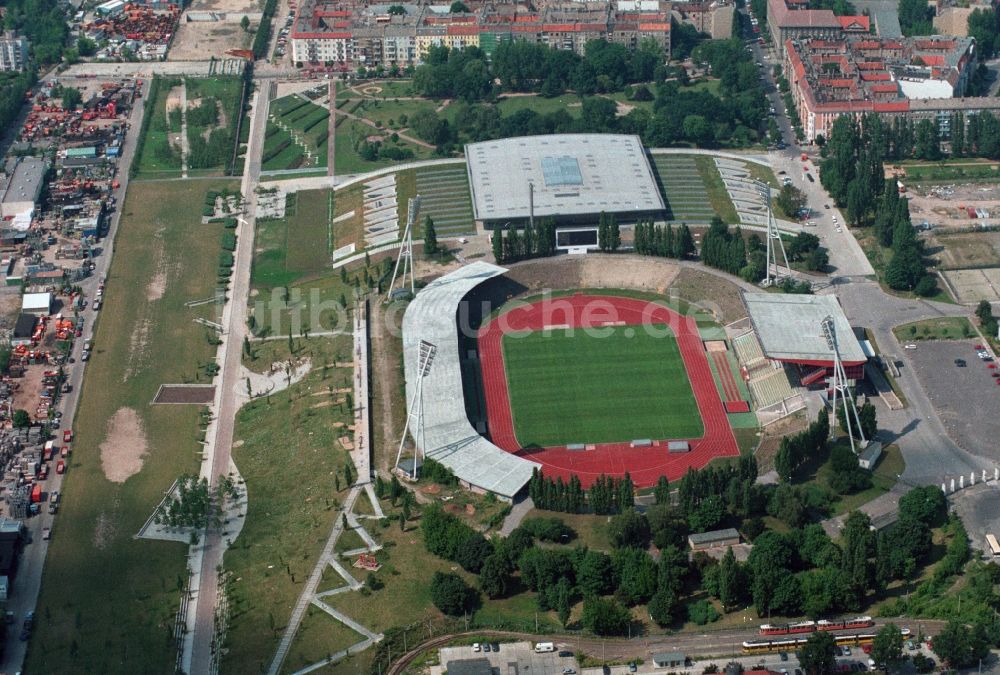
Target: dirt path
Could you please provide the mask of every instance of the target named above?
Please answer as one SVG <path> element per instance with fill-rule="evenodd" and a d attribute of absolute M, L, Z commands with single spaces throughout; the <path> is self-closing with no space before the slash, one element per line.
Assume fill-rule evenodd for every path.
<path fill-rule="evenodd" d="M 122 483 L 142 469 L 143 462 L 148 450 L 148 444 L 141 420 L 134 409 L 122 406 L 109 421 L 105 438 L 100 446 L 102 466 L 105 475 L 111 482 Z"/>
<path fill-rule="evenodd" d="M 373 413 L 378 422 L 372 432 L 376 435 L 373 453 L 374 470 L 386 473 L 391 469 L 390 464 L 394 459 L 395 448 L 402 430 L 405 405 L 403 400 L 401 376 L 397 352 L 402 346 L 390 350 L 391 337 L 387 336 L 386 323 L 386 308 L 378 299 L 371 303 L 372 310 L 371 327 L 373 383 L 375 391 L 373 398 Z"/>

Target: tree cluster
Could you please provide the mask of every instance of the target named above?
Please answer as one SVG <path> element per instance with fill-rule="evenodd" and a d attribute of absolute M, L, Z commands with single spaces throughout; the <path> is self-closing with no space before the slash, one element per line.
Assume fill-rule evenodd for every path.
<path fill-rule="evenodd" d="M 731 232 L 728 226 L 716 215 L 712 220 L 709 229 L 704 235 L 700 254 L 702 263 L 720 269 L 734 275 L 740 275 L 742 270 L 747 266 L 747 248 L 741 230 L 738 226 Z"/>
<path fill-rule="evenodd" d="M 977 306 L 975 313 L 979 321 L 983 332 L 990 337 L 997 337 L 998 331 L 998 322 L 997 318 L 993 316 L 991 303 L 986 300 L 981 300 Z"/>
<path fill-rule="evenodd" d="M 1000 49 L 1000 14 L 990 7 L 982 7 L 973 10 L 968 19 L 968 36 L 975 38 L 977 46 L 980 52 L 980 58 L 987 60 L 993 58 Z"/>
<path fill-rule="evenodd" d="M 898 7 L 899 22 L 904 36 L 929 35 L 933 33 L 932 20 L 934 11 L 926 0 L 900 0 Z"/>
<path fill-rule="evenodd" d="M 485 561 L 494 551 L 493 546 L 482 534 L 474 530 L 455 516 L 447 513 L 437 504 L 423 510 L 420 524 L 424 537 L 425 546 L 429 552 L 457 563 L 470 572 L 479 573 Z"/>
<path fill-rule="evenodd" d="M 555 238 L 556 228 L 554 218 L 543 218 L 538 220 L 536 226 L 532 227 L 530 223 L 524 223 L 520 229 L 513 227 L 509 229 L 495 228 L 492 235 L 492 249 L 496 263 L 503 264 L 532 258 L 552 256 L 555 252 Z"/>
<path fill-rule="evenodd" d="M 634 231 L 634 244 L 636 252 L 643 255 L 681 259 L 687 258 L 695 253 L 696 249 L 692 233 L 686 224 L 682 224 L 675 230 L 672 224 L 660 225 L 654 225 L 652 221 L 641 221 L 636 224 Z"/>
<path fill-rule="evenodd" d="M 821 410 L 816 420 L 810 424 L 808 428 L 796 434 L 782 438 L 774 463 L 775 469 L 782 480 L 787 481 L 791 480 L 793 474 L 804 461 L 825 451 L 830 432 L 828 412 Z"/>
<path fill-rule="evenodd" d="M 936 279 L 928 272 L 922 242 L 918 240 L 910 219 L 907 200 L 900 198 L 896 186 L 884 179 L 883 160 L 894 136 L 878 116 L 872 114 L 863 116 L 860 122 L 844 115 L 835 121 L 830 138 L 826 143 L 827 156 L 822 165 L 821 181 L 840 206 L 846 205 L 846 218 L 853 226 L 872 226 L 881 245 L 891 249 L 891 258 L 885 268 L 884 279 L 887 285 L 896 290 L 908 290 L 924 296 L 933 294 L 936 290 Z"/>
<path fill-rule="evenodd" d="M 16 30 L 29 39 L 31 55 L 36 63 L 46 65 L 57 63 L 61 60 L 64 48 L 69 31 L 64 11 L 56 0 L 11 0 L 6 2 L 3 23 L 5 30 Z"/>
<path fill-rule="evenodd" d="M 815 271 L 821 271 L 825 269 L 829 261 L 828 253 L 825 249 L 821 248 L 819 239 L 816 235 L 806 232 L 799 232 L 785 247 L 789 262 L 804 262 L 808 270 Z"/>
<path fill-rule="evenodd" d="M 460 616 L 475 609 L 479 603 L 479 595 L 474 589 L 467 585 L 459 575 L 454 573 L 443 573 L 437 570 L 431 580 L 430 589 L 432 601 L 437 608 L 447 615 Z"/>

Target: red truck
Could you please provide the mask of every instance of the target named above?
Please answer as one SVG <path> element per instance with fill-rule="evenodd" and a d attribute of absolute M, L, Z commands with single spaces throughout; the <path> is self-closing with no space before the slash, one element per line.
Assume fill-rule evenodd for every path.
<path fill-rule="evenodd" d="M 40 484 L 36 483 L 33 488 L 31 494 L 31 503 L 41 503 L 42 490 Z"/>
<path fill-rule="evenodd" d="M 57 462 L 56 467 L 56 473 L 59 474 L 63 474 L 65 471 L 65 461 L 61 459 Z"/>
<path fill-rule="evenodd" d="M 63 443 L 67 443 L 71 442 L 73 437 L 73 433 L 71 429 L 65 429 L 63 432 Z"/>
<path fill-rule="evenodd" d="M 71 445 L 67 444 L 61 447 L 61 457 L 66 458 L 71 452 Z"/>

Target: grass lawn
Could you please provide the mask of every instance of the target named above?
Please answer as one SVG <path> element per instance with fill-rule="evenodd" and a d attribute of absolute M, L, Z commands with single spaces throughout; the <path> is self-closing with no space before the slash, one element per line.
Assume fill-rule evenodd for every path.
<path fill-rule="evenodd" d="M 231 595 L 232 611 L 222 672 L 235 673 L 259 672 L 269 664 L 294 604 L 329 535 L 340 501 L 346 497 L 347 491 L 335 492 L 334 474 L 341 472 L 349 458 L 336 439 L 347 432 L 334 424 L 347 424 L 349 412 L 333 402 L 329 388 L 340 388 L 350 381 L 350 368 L 321 367 L 335 362 L 337 354 L 350 349 L 349 338 L 316 338 L 296 339 L 296 356 L 310 358 L 314 369 L 290 389 L 247 404 L 237 415 L 233 456 L 247 484 L 249 509 L 243 531 L 226 554 L 223 565 L 232 574 Z M 260 364 L 287 357 L 287 341 L 280 340 L 254 345 Z M 307 653 L 322 658 L 327 650 L 323 632 L 315 632 L 316 644 L 301 647 Z"/>
<path fill-rule="evenodd" d="M 383 128 L 397 131 L 409 126 L 409 121 L 417 112 L 428 111 L 434 112 L 439 105 L 437 101 L 423 99 L 385 100 L 378 99 L 374 100 L 365 100 L 362 105 L 353 113 L 380 124 Z M 405 115 L 408 123 L 402 123 L 401 118 Z"/>
<path fill-rule="evenodd" d="M 67 472 L 56 535 L 52 538 L 44 570 L 36 626 L 24 668 L 30 672 L 165 672 L 172 669 L 175 652 L 170 636 L 185 575 L 187 545 L 133 538 L 177 476 L 199 471 L 199 406 L 148 405 L 161 383 L 208 380 L 199 367 L 215 354 L 204 329 L 192 319 L 211 316 L 212 305 L 186 308 L 184 302 L 213 296 L 222 226 L 201 224 L 201 210 L 206 190 L 239 189 L 235 182 L 190 181 L 182 182 L 131 183 L 123 207 L 123 225 L 115 242 L 116 253 L 108 278 L 106 300 L 96 327 L 94 355 L 88 364 L 75 425 L 74 452 Z M 108 442 L 108 422 L 125 407 L 135 410 L 148 446 L 140 471 L 121 483 L 106 479 L 99 446 Z"/>
<path fill-rule="evenodd" d="M 902 325 L 893 329 L 893 333 L 900 342 L 905 342 L 921 340 L 939 340 L 971 338 L 976 335 L 972 325 L 966 317 L 941 317 Z"/>
<path fill-rule="evenodd" d="M 564 94 L 564 95 L 552 98 L 548 98 L 540 96 L 517 96 L 501 97 L 496 104 L 502 117 L 507 117 L 521 110 L 529 109 L 541 115 L 558 112 L 565 112 L 576 118 L 580 117 L 582 110 L 581 98 L 573 94 Z"/>
<path fill-rule="evenodd" d="M 330 217 L 332 190 L 325 189 L 303 191 L 289 194 L 285 219 L 261 221 L 258 226 L 252 276 L 252 287 L 259 289 L 268 289 L 290 285 L 304 276 L 319 274 L 330 268 Z"/>
<path fill-rule="evenodd" d="M 523 447 L 628 441 L 634 439 L 698 438 L 703 434 L 703 427 L 677 343 L 673 337 L 652 336 L 639 327 L 614 327 L 604 336 L 588 336 L 582 331 L 536 331 L 529 334 L 507 335 L 502 339 L 516 436 Z"/>
<path fill-rule="evenodd" d="M 360 121 L 345 118 L 336 126 L 335 170 L 337 174 L 344 174 L 363 173 L 400 163 L 393 160 L 383 159 L 368 161 L 362 158 L 355 149 L 355 141 L 359 139 L 374 135 L 382 135 L 380 131 Z M 433 149 L 427 148 L 400 139 L 399 147 L 410 149 L 414 152 L 414 157 L 403 161 L 413 161 L 427 159 L 433 157 Z"/>
<path fill-rule="evenodd" d="M 703 155 L 696 155 L 694 158 L 699 174 L 704 182 L 709 203 L 722 220 L 728 223 L 739 223 L 735 208 L 712 157 Z"/>
<path fill-rule="evenodd" d="M 321 609 L 314 605 L 310 605 L 294 639 L 283 664 L 281 672 L 292 673 L 327 658 L 331 655 L 361 641 L 365 638 L 342 623 L 336 620 Z"/>
<path fill-rule="evenodd" d="M 264 171 L 273 171 L 326 166 L 329 111 L 299 95 L 291 95 L 276 100 L 270 104 L 262 166 Z"/>
<path fill-rule="evenodd" d="M 582 545 L 595 550 L 610 551 L 611 547 L 608 530 L 609 516 L 601 516 L 590 514 L 574 514 L 551 511 L 533 508 L 526 514 L 525 519 L 538 517 L 545 518 L 556 518 L 575 531 L 576 537 L 570 544 L 571 546 Z"/>

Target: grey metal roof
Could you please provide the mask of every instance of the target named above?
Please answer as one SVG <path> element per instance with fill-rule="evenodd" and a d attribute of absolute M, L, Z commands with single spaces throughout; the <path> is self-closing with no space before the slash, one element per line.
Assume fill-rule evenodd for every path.
<path fill-rule="evenodd" d="M 666 210 L 643 146 L 637 136 L 605 134 L 562 134 L 511 138 L 468 144 L 465 149 L 476 220 L 524 219 L 529 215 L 529 182 L 534 186 L 534 216 L 597 214 L 602 211 L 610 213 L 641 213 Z"/>
<path fill-rule="evenodd" d="M 832 295 L 811 295 L 764 293 L 744 293 L 743 298 L 765 355 L 770 359 L 792 361 L 833 361 L 834 355 L 823 334 L 821 324 L 826 315 L 833 318 L 841 360 L 846 364 L 856 364 L 866 362 L 866 357 L 836 297 Z"/>
<path fill-rule="evenodd" d="M 8 161 L 7 170 L 10 177 L 2 200 L 7 203 L 13 202 L 34 201 L 41 187 L 46 168 L 45 160 L 32 157 L 23 157 L 12 161 Z"/>
<path fill-rule="evenodd" d="M 739 538 L 739 534 L 737 530 L 733 528 L 728 528 L 720 530 L 712 531 L 701 533 L 694 533 L 689 536 L 689 542 L 696 544 L 700 544 L 730 539 L 735 538 Z"/>
<path fill-rule="evenodd" d="M 407 401 L 412 401 L 415 394 L 421 341 L 428 341 L 437 347 L 432 366 L 423 383 L 424 428 L 413 433 L 418 448 L 422 437 L 426 440 L 426 455 L 450 468 L 459 479 L 502 496 L 512 497 L 529 481 L 533 469 L 539 465 L 511 454 L 492 444 L 476 432 L 467 418 L 459 360 L 457 312 L 461 299 L 482 282 L 505 273 L 507 269 L 478 261 L 439 278 L 420 291 L 407 308 L 403 321 L 403 343 Z"/>

